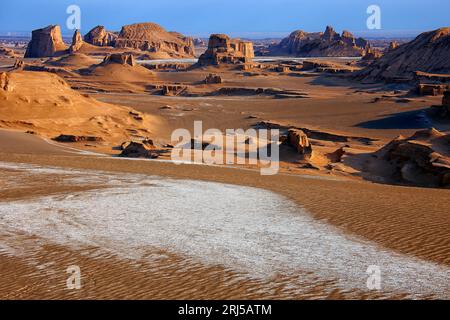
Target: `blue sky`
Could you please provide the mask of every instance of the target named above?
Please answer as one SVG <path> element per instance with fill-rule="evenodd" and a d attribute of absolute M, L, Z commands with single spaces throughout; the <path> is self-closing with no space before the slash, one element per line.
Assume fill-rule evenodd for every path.
<path fill-rule="evenodd" d="M 98 24 L 104 25 L 111 30 L 119 30 L 122 25 L 138 22 L 155 22 L 172 31 L 176 31 L 195 36 L 207 36 L 211 33 L 227 33 L 234 36 L 261 38 L 267 36 L 282 36 L 294 30 L 301 29 L 308 31 L 322 31 L 326 25 L 332 25 L 339 31 L 346 29 L 365 36 L 380 34 L 416 34 L 423 31 L 450 25 L 450 0 L 295 0 L 157 0 L 26 0 L 0 1 L 0 32 L 27 32 L 51 24 L 60 24 L 64 34 L 72 33 L 65 26 L 67 17 L 66 8 L 73 3 L 81 8 L 81 31 L 85 33 Z M 367 15 L 366 8 L 373 4 L 380 5 L 382 12 L 382 30 L 376 32 L 368 30 L 366 26 Z"/>

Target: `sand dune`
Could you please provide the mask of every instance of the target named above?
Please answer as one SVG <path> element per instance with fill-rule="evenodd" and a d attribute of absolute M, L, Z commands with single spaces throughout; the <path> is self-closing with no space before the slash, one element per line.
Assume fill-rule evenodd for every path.
<path fill-rule="evenodd" d="M 155 118 L 148 115 L 137 121 L 131 113 L 132 109 L 101 102 L 72 90 L 66 82 L 56 75 L 42 72 L 30 72 L 23 71 L 7 73 L 8 85 L 7 90 L 0 90 L 0 123 L 2 127 L 32 131 L 50 138 L 55 137 L 62 133 L 67 134 L 96 136 L 112 143 L 120 143 L 129 138 L 131 129 L 146 136 L 156 124 Z"/>

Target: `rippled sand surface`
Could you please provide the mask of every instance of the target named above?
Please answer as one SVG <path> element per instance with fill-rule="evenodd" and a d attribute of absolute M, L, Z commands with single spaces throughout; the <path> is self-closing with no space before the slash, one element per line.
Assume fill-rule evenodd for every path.
<path fill-rule="evenodd" d="M 329 225 L 313 219 L 307 210 L 279 195 L 262 189 L 218 183 L 188 180 L 176 180 L 140 174 L 125 174 L 86 170 L 74 170 L 40 166 L 0 163 L 2 174 L 0 184 L 11 191 L 11 195 L 0 200 L 1 254 L 23 266 L 22 279 L 18 277 L 16 285 L 24 281 L 24 297 L 37 286 L 47 288 L 50 298 L 68 294 L 76 298 L 90 297 L 187 298 L 287 298 L 372 297 L 449 298 L 450 269 L 445 266 L 387 250 L 372 242 L 348 235 Z M 85 276 L 86 288 L 79 292 L 64 292 L 66 273 L 63 265 L 78 264 Z M 378 265 L 382 273 L 382 292 L 369 291 L 366 286 L 367 268 L 371 265 Z M 25 194 L 31 183 L 42 185 L 55 186 L 53 191 Z M 10 289 L 4 287 L 1 291 L 8 298 L 21 293 L 11 285 Z M 48 283 L 43 285 L 42 278 L 45 273 Z M 139 281 L 130 283 L 130 275 Z M 36 284 L 28 288 L 27 281 Z M 119 276 L 126 271 L 129 276 Z M 20 193 L 20 197 L 11 196 Z"/>

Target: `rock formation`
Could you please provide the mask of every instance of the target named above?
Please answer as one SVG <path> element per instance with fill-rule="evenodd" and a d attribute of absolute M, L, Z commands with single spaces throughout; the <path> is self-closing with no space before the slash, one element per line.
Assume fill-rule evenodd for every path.
<path fill-rule="evenodd" d="M 124 26 L 115 42 L 115 48 L 127 48 L 138 49 L 144 51 L 166 53 L 174 57 L 194 57 L 194 46 L 192 38 L 184 36 L 175 32 L 168 32 L 159 25 L 152 23 L 140 23 L 136 24 Z"/>
<path fill-rule="evenodd" d="M 212 34 L 209 39 L 208 48 L 205 53 L 200 56 L 198 63 L 201 66 L 209 65 L 232 64 L 244 64 L 251 63 L 254 57 L 253 42 L 246 41 L 242 41 L 238 39 L 232 39 L 223 34 Z"/>
<path fill-rule="evenodd" d="M 9 79 L 9 77 L 7 73 L 6 72 L 2 72 L 1 74 L 0 72 L 0 90 L 7 91 L 8 91 Z"/>
<path fill-rule="evenodd" d="M 113 54 L 107 55 L 104 59 L 102 63 L 104 65 L 113 63 L 117 64 L 135 66 L 136 64 L 134 56 L 131 54 L 123 54 L 117 53 L 119 54 Z"/>
<path fill-rule="evenodd" d="M 450 135 L 446 135 L 434 129 L 429 129 L 416 132 L 411 138 L 405 139 L 401 137 L 397 138 L 375 153 L 379 161 L 383 161 L 388 162 L 391 171 L 391 178 L 399 182 L 404 182 L 422 186 L 431 186 L 442 187 L 449 186 L 450 182 L 450 152 L 447 146 L 450 142 Z"/>
<path fill-rule="evenodd" d="M 310 158 L 312 154 L 312 147 L 307 136 L 302 130 L 296 129 L 290 129 L 288 132 L 286 143 L 291 146 L 297 150 L 298 154 L 302 155 L 306 158 Z"/>
<path fill-rule="evenodd" d="M 399 47 L 399 43 L 396 41 L 392 41 L 391 43 L 390 41 L 389 47 L 387 49 L 388 52 L 394 50 Z"/>
<path fill-rule="evenodd" d="M 372 61 L 381 58 L 383 55 L 384 54 L 380 51 L 376 49 L 368 48 L 365 53 L 363 57 L 362 58 L 363 61 Z"/>
<path fill-rule="evenodd" d="M 279 44 L 270 46 L 268 49 L 268 54 L 273 55 L 289 55 L 303 57 L 343 57 L 364 56 L 366 52 L 370 47 L 368 42 L 362 38 L 355 38 L 349 31 L 343 31 L 342 35 L 337 34 L 332 27 L 328 26 L 324 33 L 309 33 L 299 30 L 292 32 L 288 37 L 283 39 Z"/>
<path fill-rule="evenodd" d="M 152 151 L 154 147 L 148 144 L 140 142 L 130 142 L 123 145 L 123 150 L 119 156 L 121 157 L 140 158 L 158 158 L 157 154 Z"/>
<path fill-rule="evenodd" d="M 84 41 L 90 44 L 98 46 L 114 46 L 118 35 L 112 32 L 107 31 L 104 26 L 99 25 L 90 30 L 84 37 Z"/>
<path fill-rule="evenodd" d="M 205 79 L 205 84 L 219 84 L 223 82 L 221 76 L 214 74 L 209 74 Z"/>
<path fill-rule="evenodd" d="M 31 58 L 50 57 L 54 56 L 59 53 L 63 53 L 66 51 L 67 47 L 62 39 L 61 30 L 58 25 L 53 25 L 40 29 L 34 30 L 32 33 L 32 38 L 28 45 L 25 55 L 25 58 Z"/>
<path fill-rule="evenodd" d="M 11 58 L 15 57 L 15 53 L 13 49 L 6 48 L 4 47 L 0 47 L 0 56 L 7 57 L 13 57 Z"/>
<path fill-rule="evenodd" d="M 69 51 L 70 53 L 74 53 L 78 51 L 83 45 L 83 39 L 79 30 L 76 30 L 73 36 L 72 40 L 72 44 L 69 49 Z"/>
<path fill-rule="evenodd" d="M 416 71 L 420 71 L 429 73 L 450 74 L 450 28 L 443 28 L 434 31 L 422 33 L 414 40 L 384 54 L 385 55 L 355 75 L 357 79 L 369 82 L 384 81 L 409 81 L 413 80 Z"/>

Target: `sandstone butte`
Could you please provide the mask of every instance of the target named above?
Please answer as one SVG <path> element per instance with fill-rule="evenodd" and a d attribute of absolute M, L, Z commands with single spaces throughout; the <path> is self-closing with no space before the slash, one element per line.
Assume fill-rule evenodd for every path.
<path fill-rule="evenodd" d="M 25 58 L 32 58 L 49 57 L 64 53 L 67 49 L 66 45 L 63 41 L 60 27 L 57 25 L 51 25 L 44 28 L 32 31 L 32 38 L 28 45 L 25 55 Z"/>
<path fill-rule="evenodd" d="M 268 53 L 271 55 L 287 55 L 305 57 L 351 57 L 364 56 L 370 47 L 369 42 L 362 38 L 357 38 L 347 31 L 343 31 L 342 35 L 338 34 L 331 26 L 327 26 L 325 32 L 308 33 L 301 30 L 294 31 L 287 37 L 282 40 L 279 44 L 268 47 Z"/>
<path fill-rule="evenodd" d="M 254 51 L 252 42 L 248 41 L 244 41 L 237 39 L 232 39 L 226 35 L 222 34 L 212 34 L 209 39 L 208 47 L 205 53 L 199 57 L 198 65 L 202 66 L 228 64 L 241 64 L 252 63 L 254 56 Z"/>
<path fill-rule="evenodd" d="M 154 23 L 138 23 L 135 24 L 123 26 L 114 44 L 115 48 L 130 48 L 144 51 L 168 53 L 172 56 L 183 57 L 194 57 L 194 46 L 193 39 L 176 32 L 168 32 L 160 26 Z"/>

